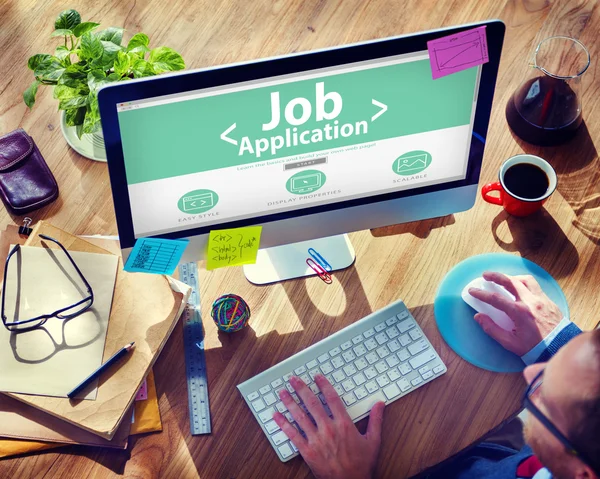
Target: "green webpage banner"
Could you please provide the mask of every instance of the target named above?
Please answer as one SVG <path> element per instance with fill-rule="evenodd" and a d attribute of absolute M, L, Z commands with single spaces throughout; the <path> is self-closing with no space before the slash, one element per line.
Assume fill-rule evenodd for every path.
<path fill-rule="evenodd" d="M 478 66 L 433 81 L 427 52 L 390 58 L 377 62 L 365 63 L 283 79 L 270 78 L 260 82 L 121 105 L 118 114 L 136 236 L 156 234 L 332 202 L 464 177 L 479 74 Z"/>

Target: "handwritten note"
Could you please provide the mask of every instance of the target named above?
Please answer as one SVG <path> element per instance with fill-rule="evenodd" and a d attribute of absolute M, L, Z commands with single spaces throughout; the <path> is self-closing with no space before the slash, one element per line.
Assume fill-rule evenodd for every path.
<path fill-rule="evenodd" d="M 477 28 L 441 38 L 427 42 L 433 79 L 437 79 L 481 64 L 487 63 L 489 60 L 485 26 Z"/>
<path fill-rule="evenodd" d="M 260 243 L 260 238 L 262 230 L 262 226 L 254 226 L 232 229 L 211 231 L 209 237 L 207 256 L 207 269 L 210 270 L 230 266 L 255 263 Z"/>
<path fill-rule="evenodd" d="M 134 272 L 141 272 L 157 274 L 173 274 L 178 264 L 189 241 L 186 239 L 176 240 L 153 238 L 139 238 L 136 242 L 133 249 L 128 258 L 124 268 L 125 271 Z"/>

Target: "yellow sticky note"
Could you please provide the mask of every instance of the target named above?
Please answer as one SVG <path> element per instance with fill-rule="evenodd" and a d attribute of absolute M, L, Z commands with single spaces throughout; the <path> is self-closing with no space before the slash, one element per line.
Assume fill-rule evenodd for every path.
<path fill-rule="evenodd" d="M 239 228 L 211 231 L 209 237 L 207 253 L 207 270 L 211 270 L 223 267 L 255 263 L 258 250 L 259 249 L 262 226 L 251 226 Z"/>

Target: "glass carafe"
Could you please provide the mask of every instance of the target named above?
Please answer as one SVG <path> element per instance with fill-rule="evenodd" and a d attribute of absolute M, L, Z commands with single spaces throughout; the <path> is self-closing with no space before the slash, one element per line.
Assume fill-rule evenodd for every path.
<path fill-rule="evenodd" d="M 528 143 L 543 146 L 558 145 L 570 140 L 575 134 L 582 122 L 581 85 L 582 76 L 590 65 L 590 55 L 585 46 L 577 40 L 564 36 L 555 36 L 546 39 L 538 44 L 533 55 L 530 72 L 527 78 L 511 97 L 506 107 L 506 115 L 509 126 L 516 135 Z"/>

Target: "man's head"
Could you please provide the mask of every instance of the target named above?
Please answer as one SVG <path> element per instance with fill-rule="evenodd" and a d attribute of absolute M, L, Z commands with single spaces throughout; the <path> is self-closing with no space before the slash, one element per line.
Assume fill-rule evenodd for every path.
<path fill-rule="evenodd" d="M 584 454 L 591 461 L 594 470 L 600 470 L 600 330 L 579 335 L 562 348 L 548 363 L 535 364 L 526 368 L 523 375 L 529 384 L 543 368 L 543 383 L 530 399 L 551 422 L 565 435 L 578 451 Z M 600 479 L 591 468 L 587 466 L 574 456 L 568 453 L 566 449 L 542 423 L 529 413 L 525 428 L 525 438 L 541 461 L 559 479 Z"/>

